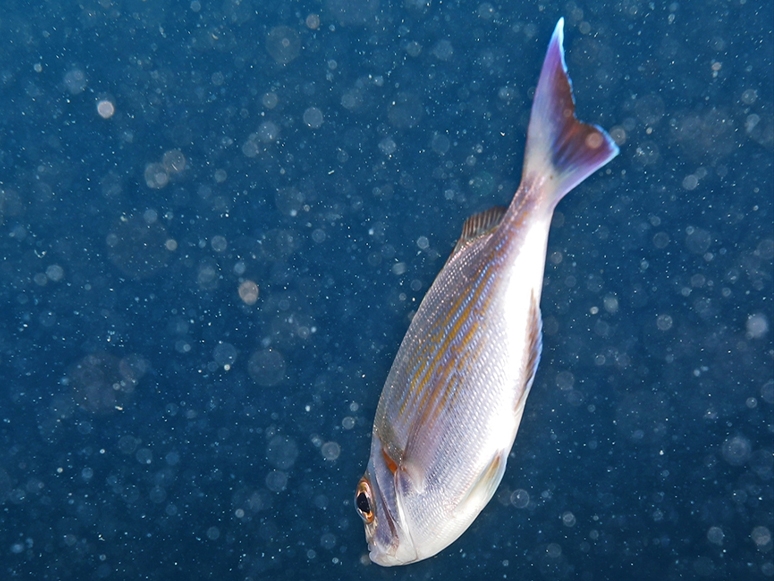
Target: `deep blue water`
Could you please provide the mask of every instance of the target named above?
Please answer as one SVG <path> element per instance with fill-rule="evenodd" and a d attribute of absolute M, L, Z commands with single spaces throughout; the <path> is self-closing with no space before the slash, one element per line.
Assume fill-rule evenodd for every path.
<path fill-rule="evenodd" d="M 774 576 L 774 356 L 772 295 L 774 248 L 774 16 L 771 2 L 650 3 L 637 0 L 557 4 L 342 0 L 312 2 L 96 0 L 40 3 L 4 0 L 0 19 L 0 578 L 37 580 L 467 579 L 561 580 L 770 579 Z M 545 323 L 543 358 L 506 474 L 496 497 L 464 536 L 436 558 L 391 571 L 368 564 L 362 526 L 351 502 L 367 459 L 372 418 L 384 378 L 412 313 L 451 249 L 465 216 L 509 199 L 518 182 L 530 101 L 549 36 L 559 16 L 567 17 L 566 50 L 581 119 L 606 126 L 621 146 L 621 155 L 560 203 L 551 233 L 542 306 Z"/>

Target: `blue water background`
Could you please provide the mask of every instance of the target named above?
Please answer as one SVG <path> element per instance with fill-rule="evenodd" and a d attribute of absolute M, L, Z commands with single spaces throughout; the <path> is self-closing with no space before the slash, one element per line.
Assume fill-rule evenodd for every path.
<path fill-rule="evenodd" d="M 490 579 L 542 580 L 771 579 L 774 575 L 772 263 L 774 256 L 774 67 L 771 2 L 649 2 L 490 3 L 354 0 L 311 2 L 86 0 L 78 3 L 5 0 L 0 11 L 0 546 L 0 578 L 25 580 Z M 353 491 L 367 460 L 372 418 L 384 378 L 412 313 L 445 260 L 467 215 L 509 200 L 518 183 L 530 103 L 548 39 L 559 16 L 565 16 L 567 59 L 582 119 L 604 125 L 621 145 L 620 156 L 560 203 L 551 232 L 542 305 L 545 323 L 543 358 L 505 477 L 493 501 L 463 537 L 436 558 L 405 568 L 385 570 L 368 563 L 362 526 L 352 506 Z"/>

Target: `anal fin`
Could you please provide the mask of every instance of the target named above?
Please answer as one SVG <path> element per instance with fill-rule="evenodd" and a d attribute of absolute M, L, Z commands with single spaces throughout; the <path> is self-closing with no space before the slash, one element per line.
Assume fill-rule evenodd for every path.
<path fill-rule="evenodd" d="M 526 366 L 526 374 L 525 391 L 529 391 L 534 380 L 542 351 L 542 319 L 539 304 L 533 294 L 530 307 L 530 321 L 528 329 L 528 354 Z"/>
<path fill-rule="evenodd" d="M 506 454 L 499 450 L 468 490 L 461 502 L 457 505 L 467 510 L 472 509 L 478 511 L 482 509 L 490 500 L 498 487 L 504 473 L 506 465 Z"/>
<path fill-rule="evenodd" d="M 542 321 L 541 314 L 538 302 L 533 294 L 530 304 L 530 311 L 529 322 L 527 330 L 527 347 L 524 371 L 524 388 L 518 392 L 518 396 L 514 404 L 514 411 L 519 419 L 523 412 L 525 402 L 535 378 L 542 350 Z"/>

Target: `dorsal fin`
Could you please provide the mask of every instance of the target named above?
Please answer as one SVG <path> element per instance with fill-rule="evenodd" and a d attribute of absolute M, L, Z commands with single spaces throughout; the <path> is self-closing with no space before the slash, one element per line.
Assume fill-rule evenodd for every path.
<path fill-rule="evenodd" d="M 454 249 L 450 255 L 450 259 L 471 241 L 490 233 L 499 225 L 507 208 L 502 206 L 495 206 L 484 211 L 472 215 L 464 222 L 461 235 L 456 244 Z"/>

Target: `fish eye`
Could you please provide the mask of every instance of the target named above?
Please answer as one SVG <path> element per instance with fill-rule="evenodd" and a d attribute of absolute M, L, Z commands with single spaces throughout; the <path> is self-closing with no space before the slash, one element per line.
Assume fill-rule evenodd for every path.
<path fill-rule="evenodd" d="M 370 485 L 364 476 L 359 482 L 356 490 L 355 503 L 358 513 L 366 524 L 371 524 L 374 520 L 375 516 L 373 510 L 372 494 Z"/>

